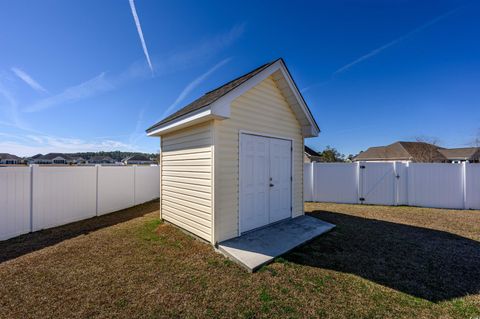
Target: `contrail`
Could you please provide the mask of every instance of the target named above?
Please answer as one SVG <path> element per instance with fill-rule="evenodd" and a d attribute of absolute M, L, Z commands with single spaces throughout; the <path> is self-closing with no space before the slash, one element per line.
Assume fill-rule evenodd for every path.
<path fill-rule="evenodd" d="M 140 39 L 144 53 L 148 63 L 150 69 L 153 75 L 153 68 L 148 51 L 145 40 L 143 34 L 138 15 L 136 11 L 134 0 L 129 0 L 130 5 L 132 13 Z"/>
<path fill-rule="evenodd" d="M 333 74 L 334 75 L 344 72 L 352 67 L 357 64 L 375 56 L 384 50 L 403 41 L 408 38 L 417 33 L 429 27 L 443 19 L 451 15 L 463 7 L 458 7 L 441 15 L 431 20 L 417 28 L 394 40 L 380 47 L 373 50 L 367 54 L 360 57 L 352 62 L 347 64 L 336 70 Z"/>
<path fill-rule="evenodd" d="M 40 92 L 47 93 L 48 93 L 47 90 L 36 81 L 28 74 L 24 71 L 18 68 L 14 67 L 11 68 L 11 69 L 13 73 L 27 84 L 33 89 Z"/>
<path fill-rule="evenodd" d="M 206 72 L 201 75 L 188 84 L 182 91 L 174 102 L 174 103 L 169 106 L 165 111 L 162 116 L 162 118 L 169 114 L 180 102 L 184 100 L 189 93 L 199 85 L 209 76 L 218 69 L 227 63 L 232 59 L 230 58 L 226 58 L 218 63 Z"/>

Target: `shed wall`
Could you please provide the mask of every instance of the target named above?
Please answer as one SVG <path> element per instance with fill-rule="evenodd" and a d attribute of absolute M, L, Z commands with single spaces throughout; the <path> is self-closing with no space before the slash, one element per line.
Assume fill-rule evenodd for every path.
<path fill-rule="evenodd" d="M 212 235 L 212 144 L 213 139 L 211 122 L 187 128 L 161 137 L 161 217 L 166 220 L 210 242 Z"/>
<path fill-rule="evenodd" d="M 218 242 L 238 236 L 239 168 L 239 131 L 246 131 L 293 139 L 293 180 L 292 184 L 293 192 L 292 204 L 294 217 L 298 216 L 303 214 L 303 165 L 304 145 L 301 133 L 301 127 L 293 112 L 275 83 L 271 76 L 243 94 L 232 102 L 230 119 L 224 120 L 214 120 L 215 170 L 215 236 L 214 241 Z"/>

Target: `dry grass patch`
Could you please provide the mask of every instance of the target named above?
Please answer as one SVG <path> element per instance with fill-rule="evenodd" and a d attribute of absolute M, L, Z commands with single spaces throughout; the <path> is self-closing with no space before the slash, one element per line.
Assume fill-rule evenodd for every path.
<path fill-rule="evenodd" d="M 421 226 L 412 229 L 424 229 L 428 223 L 428 212 L 409 207 L 410 213 L 403 212 L 404 208 L 389 208 L 318 204 L 306 204 L 307 209 L 315 216 L 337 224 L 337 229 L 290 253 L 255 274 L 250 274 L 215 252 L 211 247 L 158 220 L 158 202 L 152 202 L 128 210 L 34 234 L 24 236 L 0 244 L 0 317 L 9 318 L 228 318 L 413 318 L 468 318 L 480 314 L 478 291 L 474 294 L 467 289 L 451 298 L 431 298 L 449 290 L 438 290 L 438 280 L 416 292 L 407 289 L 419 284 L 418 277 L 405 278 L 428 266 L 416 257 L 409 260 L 409 252 L 415 249 L 417 241 L 436 239 L 442 250 L 449 245 L 468 253 L 478 238 L 473 235 L 477 226 L 468 226 L 437 220 L 451 217 L 431 209 L 432 233 L 417 232 L 407 229 L 407 233 L 418 237 L 401 236 L 401 227 Z M 473 275 L 478 274 L 479 266 L 476 271 L 463 263 L 477 257 L 474 252 L 473 256 L 459 260 L 449 277 L 472 276 L 457 271 L 473 271 Z M 466 218 L 477 218 L 474 212 L 457 212 L 467 214 Z M 435 264 L 441 256 L 425 259 Z M 446 231 L 456 236 L 450 241 Z M 391 241 L 383 231 L 393 234 Z M 434 294 L 420 297 L 425 291 Z M 395 266 L 402 258 L 406 261 Z"/>

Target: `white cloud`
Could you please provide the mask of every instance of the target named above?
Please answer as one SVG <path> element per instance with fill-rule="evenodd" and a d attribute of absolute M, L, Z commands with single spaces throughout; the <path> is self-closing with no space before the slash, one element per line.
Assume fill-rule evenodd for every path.
<path fill-rule="evenodd" d="M 99 94 L 107 92 L 118 88 L 132 81 L 144 78 L 149 75 L 151 70 L 139 62 L 135 62 L 129 67 L 121 73 L 112 75 L 103 72 L 95 77 L 77 85 L 67 88 L 61 93 L 41 99 L 31 105 L 26 107 L 21 111 L 28 112 L 36 112 L 49 109 L 67 103 L 73 103 L 80 100 L 93 97 Z M 155 64 L 155 73 L 157 76 L 178 70 L 190 66 L 191 63 L 197 63 L 201 58 L 205 58 L 223 49 L 237 39 L 243 34 L 245 27 L 245 23 L 235 26 L 227 32 L 207 40 L 190 50 L 186 51 L 172 53 Z"/>
<path fill-rule="evenodd" d="M 191 82 L 184 88 L 176 99 L 165 111 L 162 116 L 163 118 L 167 115 L 178 106 L 178 104 L 184 100 L 190 93 L 190 92 L 198 86 L 215 71 L 227 63 L 232 59 L 230 58 L 226 58 L 218 63 L 210 69 L 198 77 L 196 78 Z"/>
<path fill-rule="evenodd" d="M 153 74 L 153 67 L 150 58 L 148 50 L 146 44 L 141 26 L 138 15 L 136 11 L 134 0 L 129 0 L 130 6 L 137 30 L 142 46 L 144 53 L 151 71 Z"/>
<path fill-rule="evenodd" d="M 95 77 L 80 84 L 65 89 L 62 93 L 49 97 L 43 99 L 24 109 L 25 112 L 35 112 L 43 110 L 62 104 L 75 102 L 75 101 L 91 97 L 99 93 L 109 91 L 115 88 L 114 84 L 106 77 L 106 73 L 104 72 Z"/>
<path fill-rule="evenodd" d="M 0 99 L 0 111 L 3 111 L 8 121 L 0 121 L 0 124 L 17 128 L 24 130 L 30 130 L 29 126 L 24 122 L 20 115 L 17 101 L 11 92 L 7 89 L 0 82 L 0 96 L 3 97 L 3 104 L 1 98 Z"/>
<path fill-rule="evenodd" d="M 48 91 L 28 74 L 24 71 L 18 68 L 14 67 L 10 68 L 14 74 L 22 80 L 33 89 L 39 92 L 48 93 Z"/>
<path fill-rule="evenodd" d="M 245 31 L 246 22 L 235 25 L 229 30 L 207 39 L 196 45 L 192 48 L 187 50 L 170 52 L 167 56 L 161 57 L 159 61 L 155 63 L 156 67 L 155 66 L 156 73 L 164 73 L 178 72 L 179 69 L 185 69 L 194 64 L 198 64 L 199 62 L 210 58 L 236 41 L 242 36 Z"/>

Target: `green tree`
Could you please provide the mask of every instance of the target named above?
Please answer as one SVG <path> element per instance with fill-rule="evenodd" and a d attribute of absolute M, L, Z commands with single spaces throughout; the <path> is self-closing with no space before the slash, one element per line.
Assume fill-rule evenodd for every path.
<path fill-rule="evenodd" d="M 340 153 L 338 150 L 333 147 L 329 146 L 326 146 L 326 147 L 323 151 L 319 153 L 322 158 L 324 162 L 344 162 L 345 160 L 345 155 Z"/>

